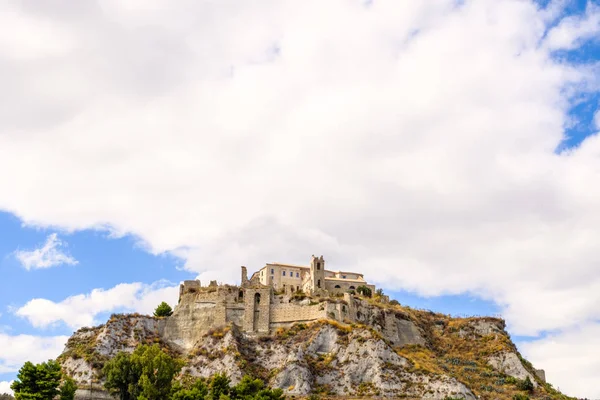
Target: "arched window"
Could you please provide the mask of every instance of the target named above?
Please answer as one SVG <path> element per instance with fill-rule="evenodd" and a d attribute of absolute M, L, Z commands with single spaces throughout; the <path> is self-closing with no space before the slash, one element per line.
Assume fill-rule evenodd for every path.
<path fill-rule="evenodd" d="M 239 299 L 243 299 L 244 295 L 243 297 L 244 293 L 243 290 L 239 290 Z"/>
<path fill-rule="evenodd" d="M 254 301 L 257 306 L 260 302 L 260 300 L 261 296 L 260 293 L 256 293 L 254 297 Z"/>
<path fill-rule="evenodd" d="M 355 290 L 355 287 L 354 286 L 350 286 L 349 289 L 351 290 Z"/>
<path fill-rule="evenodd" d="M 320 263 L 318 263 L 316 264 L 317 270 L 320 270 Z"/>
<path fill-rule="evenodd" d="M 335 285 L 335 286 L 336 289 L 340 289 L 341 288 L 340 285 Z"/>
<path fill-rule="evenodd" d="M 318 289 L 319 288 L 321 288 L 321 283 L 320 278 L 317 282 Z"/>

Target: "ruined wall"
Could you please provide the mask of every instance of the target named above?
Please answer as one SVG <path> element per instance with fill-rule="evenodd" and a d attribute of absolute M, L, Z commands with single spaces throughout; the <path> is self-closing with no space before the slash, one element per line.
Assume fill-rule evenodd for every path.
<path fill-rule="evenodd" d="M 201 340 L 202 336 L 210 329 L 217 326 L 225 325 L 227 320 L 227 313 L 225 304 L 223 302 L 203 301 L 205 300 L 197 301 L 194 293 L 189 293 L 182 296 L 178 305 L 175 309 L 173 315 L 167 319 L 164 332 L 165 338 L 185 350 L 191 349 L 197 341 Z"/>
<path fill-rule="evenodd" d="M 227 305 L 226 310 L 226 319 L 227 323 L 233 323 L 240 327 L 242 327 L 244 323 L 244 317 L 245 307 L 242 303 L 241 305 Z"/>
<path fill-rule="evenodd" d="M 271 304 L 270 317 L 271 323 L 311 321 L 320 319 L 326 317 L 326 307 L 324 302 L 316 305 L 279 304 Z"/>

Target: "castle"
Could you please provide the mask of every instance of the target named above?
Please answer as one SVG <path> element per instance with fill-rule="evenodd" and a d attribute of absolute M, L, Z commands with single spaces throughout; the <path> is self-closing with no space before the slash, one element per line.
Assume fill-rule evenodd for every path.
<path fill-rule="evenodd" d="M 175 310 L 174 316 L 185 313 L 199 322 L 195 326 L 206 330 L 212 327 L 233 323 L 248 333 L 268 333 L 277 328 L 287 326 L 297 322 L 307 322 L 326 318 L 340 320 L 355 320 L 356 316 L 347 304 L 353 292 L 363 285 L 375 293 L 375 286 L 367 283 L 361 273 L 326 270 L 323 256 L 316 258 L 313 254 L 309 266 L 274 263 L 268 263 L 249 278 L 246 267 L 241 266 L 241 285 L 218 285 L 214 280 L 207 286 L 202 286 L 199 280 L 185 281 L 180 286 L 179 303 Z M 343 297 L 346 301 L 332 301 Z M 318 298 L 322 301 L 312 301 Z M 309 295 L 312 299 L 304 298 Z"/>

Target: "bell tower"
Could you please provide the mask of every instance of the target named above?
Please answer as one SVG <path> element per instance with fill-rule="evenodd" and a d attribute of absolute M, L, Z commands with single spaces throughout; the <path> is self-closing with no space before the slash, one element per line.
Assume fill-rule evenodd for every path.
<path fill-rule="evenodd" d="M 311 282 L 310 286 L 313 293 L 325 289 L 325 262 L 322 255 L 319 258 L 312 255 L 311 259 L 310 268 L 310 272 Z"/>

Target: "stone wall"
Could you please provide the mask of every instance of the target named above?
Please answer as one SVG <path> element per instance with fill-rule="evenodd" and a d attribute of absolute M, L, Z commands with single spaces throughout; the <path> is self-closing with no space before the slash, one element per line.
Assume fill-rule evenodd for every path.
<path fill-rule="evenodd" d="M 279 304 L 272 304 L 270 312 L 270 319 L 271 323 L 312 321 L 327 317 L 326 316 L 326 307 L 325 303 L 314 305 Z"/>
<path fill-rule="evenodd" d="M 222 302 L 196 301 L 195 293 L 183 294 L 178 306 L 175 309 L 173 315 L 166 320 L 166 324 L 164 332 L 165 337 L 185 350 L 191 349 L 202 337 L 209 329 L 226 324 L 227 318 L 226 305 Z"/>
<path fill-rule="evenodd" d="M 246 288 L 244 292 L 245 304 L 243 330 L 247 332 L 253 332 L 268 333 L 270 328 L 269 324 L 271 300 L 271 287 L 266 288 Z"/>
<path fill-rule="evenodd" d="M 227 323 L 233 323 L 240 327 L 242 327 L 244 323 L 245 306 L 243 305 L 227 305 L 226 310 L 226 319 Z"/>

